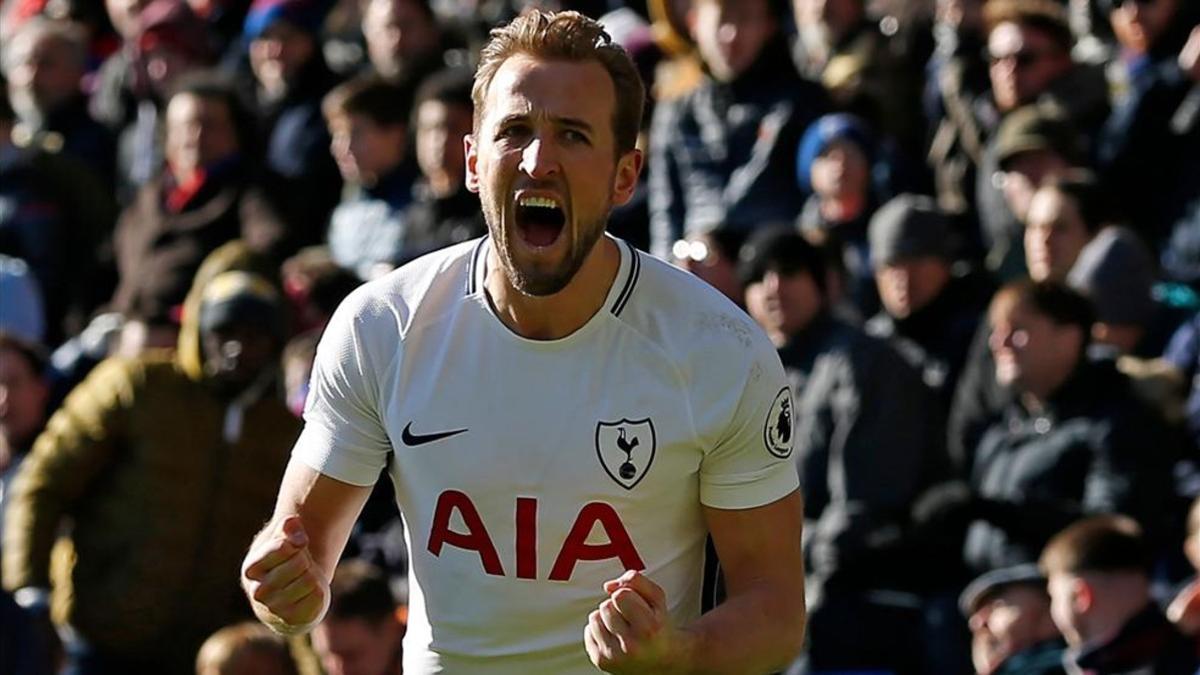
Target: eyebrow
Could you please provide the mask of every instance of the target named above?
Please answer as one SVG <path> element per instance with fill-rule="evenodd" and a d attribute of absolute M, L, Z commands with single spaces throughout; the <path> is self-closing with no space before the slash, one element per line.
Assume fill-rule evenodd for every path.
<path fill-rule="evenodd" d="M 502 127 L 515 122 L 523 122 L 537 116 L 543 117 L 547 117 L 553 122 L 561 126 L 578 129 L 592 135 L 594 130 L 591 124 L 582 119 L 571 117 L 543 115 L 532 115 L 524 113 L 514 113 L 502 117 L 498 122 L 496 127 Z"/>

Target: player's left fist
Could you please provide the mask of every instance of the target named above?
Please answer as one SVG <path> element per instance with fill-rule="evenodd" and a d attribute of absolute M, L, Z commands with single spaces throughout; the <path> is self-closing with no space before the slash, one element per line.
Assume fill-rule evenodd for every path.
<path fill-rule="evenodd" d="M 682 669 L 685 650 L 685 635 L 669 624 L 665 591 L 639 571 L 631 570 L 616 579 L 605 582 L 604 589 L 608 595 L 590 615 L 584 633 L 585 646 L 592 663 L 603 671 L 618 675 L 628 673 L 669 673 Z"/>

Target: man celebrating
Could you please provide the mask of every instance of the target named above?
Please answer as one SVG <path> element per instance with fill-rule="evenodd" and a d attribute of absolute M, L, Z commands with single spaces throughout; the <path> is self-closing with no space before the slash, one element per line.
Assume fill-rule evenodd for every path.
<path fill-rule="evenodd" d="M 244 586 L 260 619 L 282 632 L 303 632 L 319 622 L 328 603 L 330 574 L 371 485 L 386 463 L 408 528 L 411 569 L 409 626 L 404 649 L 405 673 L 594 673 L 596 667 L 611 672 L 768 672 L 789 662 L 803 641 L 804 609 L 800 498 L 792 451 L 792 402 L 784 374 L 770 343 L 734 305 L 696 279 L 603 234 L 608 212 L 631 198 L 643 160 L 634 144 L 645 92 L 631 61 L 597 24 L 577 14 L 531 12 L 493 33 L 476 72 L 474 133 L 466 138 L 467 186 L 480 194 L 490 237 L 432 254 L 358 290 L 337 310 L 318 349 L 303 435 L 294 449 L 273 519 L 257 537 L 243 567 Z M 705 539 L 711 533 L 729 592 L 725 603 L 701 618 L 699 596 Z"/>

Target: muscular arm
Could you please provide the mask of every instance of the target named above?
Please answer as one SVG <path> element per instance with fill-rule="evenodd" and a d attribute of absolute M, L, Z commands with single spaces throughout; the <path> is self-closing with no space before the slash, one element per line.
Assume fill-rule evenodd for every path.
<path fill-rule="evenodd" d="M 802 506 L 800 492 L 796 492 L 765 506 L 743 510 L 704 509 L 705 517 L 720 559 L 728 593 L 726 601 L 682 629 L 690 636 L 689 673 L 763 673 L 781 669 L 795 657 L 802 646 L 806 621 L 803 560 L 801 552 Z"/>
<path fill-rule="evenodd" d="M 348 484 L 324 475 L 293 458 L 286 469 L 272 519 L 255 538 L 243 567 L 243 584 L 256 615 L 276 631 L 287 634 L 305 632 L 321 620 L 328 604 L 329 582 L 354 524 L 372 488 Z"/>

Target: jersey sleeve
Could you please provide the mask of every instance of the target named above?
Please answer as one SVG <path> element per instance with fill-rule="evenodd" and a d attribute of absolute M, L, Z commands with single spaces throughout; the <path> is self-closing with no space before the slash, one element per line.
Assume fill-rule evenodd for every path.
<path fill-rule="evenodd" d="M 794 424 L 792 395 L 777 355 L 770 347 L 755 345 L 754 356 L 741 380 L 743 384 L 732 413 L 724 416 L 727 422 L 702 462 L 700 476 L 700 499 L 705 506 L 723 509 L 748 509 L 768 504 L 789 494 L 799 486 L 797 470 L 792 458 L 794 439 Z"/>
<path fill-rule="evenodd" d="M 372 305 L 363 293 L 354 293 L 342 304 L 331 319 L 318 345 L 304 413 L 305 427 L 293 450 L 293 457 L 323 474 L 353 485 L 367 486 L 375 483 L 387 460 L 391 445 L 382 420 L 378 376 L 382 366 L 380 354 L 373 352 L 371 338 L 388 329 L 387 314 L 372 311 Z M 395 332 L 392 349 L 399 349 L 399 334 Z"/>

